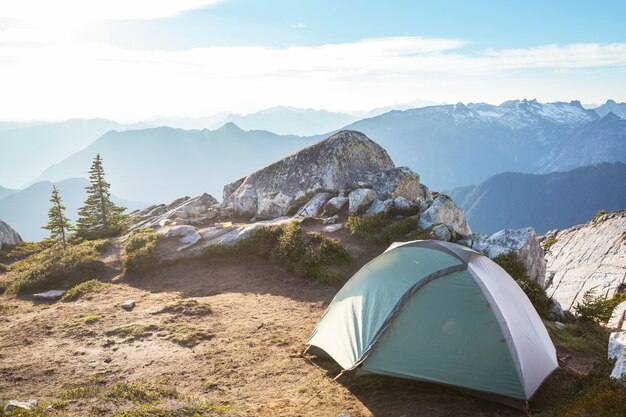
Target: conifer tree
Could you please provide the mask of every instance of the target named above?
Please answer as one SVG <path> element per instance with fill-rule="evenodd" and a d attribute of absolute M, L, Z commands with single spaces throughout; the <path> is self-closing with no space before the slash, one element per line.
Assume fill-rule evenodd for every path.
<path fill-rule="evenodd" d="M 83 207 L 78 210 L 79 217 L 76 230 L 77 234 L 82 237 L 88 239 L 107 237 L 116 235 L 120 233 L 124 230 L 126 217 L 122 214 L 126 208 L 115 205 L 111 200 L 110 191 L 110 184 L 105 181 L 104 171 L 100 154 L 95 157 L 89 172 L 90 185 L 86 187 L 87 193 L 87 198 Z"/>
<path fill-rule="evenodd" d="M 73 229 L 71 225 L 70 220 L 66 217 L 65 212 L 66 207 L 62 205 L 62 200 L 56 186 L 53 186 L 52 193 L 50 200 L 53 206 L 49 209 L 48 214 L 49 220 L 46 226 L 41 227 L 50 231 L 50 239 L 61 241 L 65 249 L 67 246 L 67 233 Z"/>

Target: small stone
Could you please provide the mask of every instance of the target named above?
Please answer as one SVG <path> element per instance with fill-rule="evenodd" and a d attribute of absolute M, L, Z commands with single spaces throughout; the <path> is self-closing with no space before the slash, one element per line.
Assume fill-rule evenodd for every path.
<path fill-rule="evenodd" d="M 560 330 L 564 329 L 567 326 L 563 323 L 558 321 L 554 321 L 550 323 L 556 328 Z"/>
<path fill-rule="evenodd" d="M 127 311 L 131 311 L 135 306 L 135 300 L 125 300 L 121 305 L 122 308 Z"/>
<path fill-rule="evenodd" d="M 31 399 L 26 401 L 9 400 L 5 407 L 5 410 L 23 409 L 28 410 L 32 409 L 38 405 L 38 400 Z"/>
<path fill-rule="evenodd" d="M 66 291 L 60 290 L 50 290 L 45 292 L 33 294 L 33 298 L 37 300 L 50 301 L 58 300 L 60 298 L 66 293 Z"/>
<path fill-rule="evenodd" d="M 328 224 L 332 224 L 336 223 L 339 219 L 339 217 L 338 215 L 334 215 L 334 216 L 329 217 L 323 220 L 323 224 L 328 225 Z"/>
<path fill-rule="evenodd" d="M 343 225 L 341 224 L 333 224 L 331 225 L 325 226 L 323 230 L 326 232 L 331 233 L 335 232 L 341 229 L 342 229 Z"/>
<path fill-rule="evenodd" d="M 439 224 L 435 226 L 434 226 L 430 233 L 430 235 L 431 239 L 432 239 L 449 242 L 452 238 L 452 234 L 449 228 L 444 224 Z"/>

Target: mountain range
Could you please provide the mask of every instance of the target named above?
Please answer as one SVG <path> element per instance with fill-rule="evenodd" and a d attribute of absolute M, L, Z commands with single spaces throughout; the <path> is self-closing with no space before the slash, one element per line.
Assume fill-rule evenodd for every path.
<path fill-rule="evenodd" d="M 68 178 L 86 176 L 92 160 L 99 153 L 102 157 L 107 179 L 111 184 L 111 191 L 120 197 L 152 203 L 170 201 L 182 195 L 194 195 L 207 192 L 221 199 L 223 186 L 254 170 L 315 142 L 315 137 L 280 136 L 266 131 L 244 131 L 231 122 L 215 130 L 187 130 L 164 127 L 117 132 L 110 131 L 84 149 L 61 162 L 46 169 L 39 177 L 39 181 L 58 181 Z"/>
<path fill-rule="evenodd" d="M 517 228 L 533 226 L 539 234 L 554 229 L 562 229 L 587 222 L 594 214 L 601 210 L 618 210 L 626 207 L 626 164 L 620 162 L 595 164 L 564 172 L 557 172 L 545 174 L 503 173 L 496 175 L 475 186 L 460 187 L 449 192 L 454 201 L 463 208 L 468 222 L 473 229 L 488 234 L 507 228 Z"/>
<path fill-rule="evenodd" d="M 44 168 L 60 161 L 87 146 L 108 131 L 114 129 L 121 130 L 146 127 L 144 124 L 130 125 L 125 125 L 105 119 L 71 119 L 66 121 L 51 123 L 34 121 L 21 123 L 9 122 L 0 122 L 0 185 L 17 188 L 32 181 Z"/>
<path fill-rule="evenodd" d="M 48 223 L 48 210 L 51 204 L 49 201 L 51 194 L 53 183 L 45 181 L 34 184 L 22 190 L 16 190 L 0 198 L 0 219 L 10 224 L 25 240 L 40 240 L 48 236 L 48 231 L 40 228 Z M 55 183 L 67 209 L 66 213 L 71 220 L 75 222 L 78 209 L 83 205 L 86 198 L 85 187 L 89 184 L 88 180 L 80 178 L 71 178 Z M 113 195 L 112 199 L 116 204 L 126 207 L 129 211 L 145 207 L 145 203 L 122 199 Z"/>

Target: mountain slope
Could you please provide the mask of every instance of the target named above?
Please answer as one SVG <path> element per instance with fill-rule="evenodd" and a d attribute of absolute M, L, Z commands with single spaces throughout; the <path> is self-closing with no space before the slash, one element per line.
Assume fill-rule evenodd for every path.
<path fill-rule="evenodd" d="M 345 128 L 363 132 L 384 147 L 397 165 L 407 165 L 421 174 L 424 181 L 436 189 L 447 189 L 470 183 L 477 183 L 493 175 L 505 171 L 535 172 L 542 156 L 552 151 L 557 143 L 575 129 L 600 118 L 594 111 L 584 109 L 579 102 L 563 103 L 540 103 L 535 100 L 507 101 L 499 106 L 484 104 L 463 104 L 435 106 L 404 111 L 394 111 L 372 118 L 361 120 Z"/>
<path fill-rule="evenodd" d="M 472 229 L 484 233 L 491 233 L 506 228 L 517 228 L 533 226 L 539 234 L 555 228 L 561 229 L 585 222 L 601 209 L 614 210 L 626 208 L 626 163 L 602 163 L 565 172 L 542 174 L 503 173 L 492 177 L 477 186 L 459 188 L 450 192 L 451 197 L 465 211 L 466 217 Z"/>
<path fill-rule="evenodd" d="M 540 162 L 541 167 L 540 172 L 546 172 L 565 171 L 580 166 L 604 162 L 626 162 L 626 120 L 619 117 L 613 113 L 609 113 L 599 120 L 592 122 L 572 131 L 569 135 L 563 138 L 550 154 Z"/>
<path fill-rule="evenodd" d="M 26 240 L 40 240 L 48 235 L 48 231 L 40 228 L 48 222 L 47 212 L 50 207 L 49 201 L 52 189 L 53 183 L 49 182 L 39 182 L 23 190 L 16 191 L 0 200 L 0 218 L 8 223 Z M 77 217 L 77 211 L 83 204 L 86 197 L 85 188 L 88 184 L 88 180 L 80 178 L 71 178 L 55 184 L 58 188 L 64 204 L 67 208 L 66 214 L 74 222 Z M 111 196 L 114 202 L 131 210 L 144 207 L 145 204 L 134 201 L 130 201 Z"/>
<path fill-rule="evenodd" d="M 20 187 L 33 180 L 38 173 L 44 168 L 60 161 L 66 157 L 84 148 L 106 132 L 113 129 L 126 129 L 133 126 L 122 125 L 112 121 L 103 119 L 73 119 L 62 122 L 56 123 L 37 123 L 33 125 L 14 123 L 5 125 L 13 127 L 0 130 L 0 184 L 10 187 Z"/>
<path fill-rule="evenodd" d="M 604 104 L 594 109 L 601 117 L 607 116 L 606 115 L 611 112 L 620 117 L 626 120 L 626 103 L 617 103 L 613 100 L 609 100 Z"/>
<path fill-rule="evenodd" d="M 232 122 L 239 126 L 245 130 L 267 130 L 282 135 L 286 135 L 290 134 L 304 136 L 315 135 L 338 129 L 347 124 L 354 122 L 357 118 L 351 115 L 343 113 L 331 112 L 325 110 L 301 109 L 285 106 L 280 106 L 267 109 L 254 113 L 245 115 L 235 114 L 228 116 L 227 121 Z"/>
<path fill-rule="evenodd" d="M 184 130 L 165 127 L 119 132 L 111 131 L 86 148 L 44 171 L 39 180 L 56 181 L 72 177 L 85 176 L 95 155 L 101 153 L 106 174 L 114 194 L 127 198 L 151 203 L 156 202 L 170 201 L 183 195 L 195 195 L 207 192 L 221 200 L 223 186 L 253 170 L 263 166 L 314 142 L 315 138 L 303 138 L 292 136 L 281 136 L 265 131 L 245 131 L 230 123 L 217 130 Z"/>
<path fill-rule="evenodd" d="M 0 200 L 5 197 L 17 191 L 17 190 L 7 188 L 0 186 Z"/>

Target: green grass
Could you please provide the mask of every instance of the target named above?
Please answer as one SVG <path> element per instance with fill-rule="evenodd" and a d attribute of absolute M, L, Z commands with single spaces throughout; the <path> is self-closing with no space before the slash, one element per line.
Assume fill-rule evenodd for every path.
<path fill-rule="evenodd" d="M 432 227 L 425 229 L 419 229 L 417 217 L 404 217 L 399 219 L 395 219 L 389 214 L 381 214 L 367 217 L 350 216 L 346 223 L 346 227 L 353 235 L 357 235 L 373 242 L 389 245 L 394 242 L 410 241 L 417 240 L 426 240 L 431 239 L 430 235 Z"/>
<path fill-rule="evenodd" d="M 88 241 L 70 245 L 65 249 L 59 245 L 54 245 L 26 257 L 12 264 L 7 272 L 0 276 L 0 292 L 19 293 L 30 291 L 66 288 L 93 278 L 100 276 L 105 265 L 100 261 L 99 256 L 109 241 Z"/>
<path fill-rule="evenodd" d="M 248 238 L 243 240 L 232 246 L 218 245 L 211 245 L 203 251 L 202 258 L 210 260 L 228 257 L 253 256 L 276 259 L 289 271 L 300 277 L 317 279 L 322 282 L 327 283 L 339 280 L 342 275 L 333 269 L 350 261 L 351 257 L 347 250 L 336 240 L 328 237 L 321 233 L 304 231 L 297 222 L 293 222 L 284 227 L 277 226 L 260 228 Z"/>
<path fill-rule="evenodd" d="M 543 242 L 543 249 L 547 252 L 550 248 L 552 246 L 558 242 L 558 241 L 559 240 L 554 237 L 550 237 Z"/>
<path fill-rule="evenodd" d="M 546 322 L 546 327 L 554 344 L 557 348 L 562 350 L 592 353 L 601 356 L 606 355 L 607 343 L 610 332 L 605 328 L 595 323 L 575 321 L 566 324 L 566 327 L 562 329 L 557 328 L 549 322 Z"/>
<path fill-rule="evenodd" d="M 85 325 L 90 325 L 96 323 L 102 319 L 102 315 L 96 314 L 89 314 L 91 315 L 86 315 L 78 317 L 69 322 L 64 324 L 63 327 L 64 329 L 69 331 L 76 330 L 81 328 Z"/>
<path fill-rule="evenodd" d="M 88 294 L 92 294 L 101 292 L 108 288 L 112 284 L 104 283 L 96 279 L 92 279 L 76 285 L 66 292 L 61 299 L 61 301 L 67 302 L 76 300 L 83 297 Z"/>
<path fill-rule="evenodd" d="M 180 300 L 165 306 L 153 314 L 164 314 L 164 313 L 181 315 L 188 316 L 204 316 L 212 314 L 212 311 L 209 305 L 200 303 L 195 300 Z"/>
<path fill-rule="evenodd" d="M 593 293 L 593 288 L 584 294 L 582 302 L 574 307 L 575 311 L 582 320 L 603 323 L 608 322 L 614 310 L 621 302 L 626 301 L 626 294 L 620 293 L 615 294 L 612 298 L 606 299 L 603 297 L 595 297 Z"/>
<path fill-rule="evenodd" d="M 155 324 L 137 323 L 132 323 L 113 328 L 107 331 L 106 334 L 108 336 L 114 336 L 125 337 L 131 339 L 139 339 L 146 338 L 150 336 L 159 329 L 159 326 Z"/>
<path fill-rule="evenodd" d="M 537 417 L 593 417 L 597 416 L 608 417 L 626 417 L 626 388 L 622 382 L 611 379 L 610 374 L 615 362 L 604 358 L 595 363 L 591 371 L 586 375 L 578 379 L 570 388 L 568 394 L 555 409 L 545 413 L 538 414 Z"/>
<path fill-rule="evenodd" d="M 191 347 L 195 346 L 204 340 L 210 339 L 212 335 L 195 327 L 182 323 L 172 323 L 165 326 L 164 332 L 164 336 L 166 339 L 185 347 Z"/>
<path fill-rule="evenodd" d="M 137 271 L 148 270 L 156 267 L 161 264 L 161 260 L 157 252 L 157 246 L 161 237 L 153 232 L 153 230 L 148 228 L 132 233 L 125 245 L 126 256 L 124 260 L 124 266 L 127 271 Z"/>

